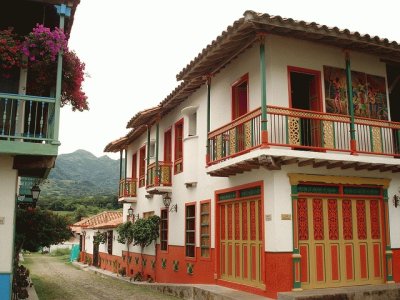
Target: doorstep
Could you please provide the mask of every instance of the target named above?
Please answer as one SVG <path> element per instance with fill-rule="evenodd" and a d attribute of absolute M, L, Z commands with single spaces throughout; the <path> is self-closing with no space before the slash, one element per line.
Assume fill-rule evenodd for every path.
<path fill-rule="evenodd" d="M 400 299 L 400 284 L 382 284 L 380 285 L 370 285 L 346 287 L 335 288 L 317 289 L 301 291 L 291 292 L 286 292 L 278 293 L 278 300 L 304 300 L 304 299 L 321 300 L 376 300 L 374 299 L 381 300 L 396 300 Z"/>
<path fill-rule="evenodd" d="M 72 264 L 84 270 L 92 272 L 101 275 L 125 281 L 134 284 L 141 285 L 167 295 L 174 296 L 181 299 L 188 300 L 272 300 L 272 299 L 248 293 L 217 285 L 195 284 L 184 284 L 162 283 L 157 283 L 137 282 L 131 281 L 131 277 L 122 277 L 112 272 L 91 266 L 78 262 L 72 262 Z"/>

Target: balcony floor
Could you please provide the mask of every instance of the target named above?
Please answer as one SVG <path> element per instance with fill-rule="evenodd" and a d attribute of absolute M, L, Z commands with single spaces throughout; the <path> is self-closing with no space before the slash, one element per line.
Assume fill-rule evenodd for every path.
<path fill-rule="evenodd" d="M 38 155 L 53 156 L 57 156 L 58 152 L 58 144 L 47 144 L 28 142 L 17 140 L 16 141 L 0 140 L 0 154 L 24 155 Z"/>
<path fill-rule="evenodd" d="M 280 170 L 282 166 L 296 164 L 300 167 L 311 166 L 314 168 L 319 168 L 323 167 L 327 169 L 352 169 L 358 171 L 369 171 L 378 170 L 381 172 L 400 172 L 400 159 L 375 155 L 352 155 L 345 153 L 336 153 L 318 152 L 273 148 L 256 149 L 247 153 L 212 165 L 207 168 L 207 174 L 219 177 L 227 177 L 231 176 L 262 167 L 269 170 Z"/>

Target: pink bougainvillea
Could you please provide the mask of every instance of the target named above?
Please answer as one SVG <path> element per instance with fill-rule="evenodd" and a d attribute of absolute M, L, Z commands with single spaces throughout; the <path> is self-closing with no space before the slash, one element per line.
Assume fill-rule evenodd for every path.
<path fill-rule="evenodd" d="M 20 50 L 21 44 L 16 34 L 13 33 L 13 28 L 8 28 L 8 29 L 0 31 L 0 67 L 1 75 L 6 78 L 10 77 L 9 71 L 13 69 L 13 68 L 17 68 L 21 66 L 21 52 Z"/>

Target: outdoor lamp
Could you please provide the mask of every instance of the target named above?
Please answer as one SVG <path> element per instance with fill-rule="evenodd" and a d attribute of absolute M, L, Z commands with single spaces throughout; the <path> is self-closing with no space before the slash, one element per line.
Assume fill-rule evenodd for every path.
<path fill-rule="evenodd" d="M 32 200 L 35 202 L 37 202 L 39 198 L 39 195 L 41 191 L 38 185 L 36 183 L 33 187 L 32 185 L 31 191 L 32 195 Z"/>
<path fill-rule="evenodd" d="M 164 206 L 168 209 L 171 203 L 171 199 L 172 200 L 170 196 L 169 197 L 169 193 L 166 193 L 163 198 L 163 202 Z"/>
<path fill-rule="evenodd" d="M 128 208 L 128 213 L 129 217 L 132 217 L 133 215 L 134 208 L 133 210 L 132 206 L 130 206 L 129 210 Z"/>
<path fill-rule="evenodd" d="M 397 207 L 398 206 L 400 201 L 400 197 L 396 195 L 394 195 L 393 198 L 393 204 L 396 209 Z"/>

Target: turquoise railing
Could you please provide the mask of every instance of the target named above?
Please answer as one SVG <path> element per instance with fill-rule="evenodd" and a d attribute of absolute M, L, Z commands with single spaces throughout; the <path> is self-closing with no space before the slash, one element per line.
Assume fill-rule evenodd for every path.
<path fill-rule="evenodd" d="M 54 138 L 54 130 L 55 98 L 0 93 L 0 140 L 18 141 L 42 143 L 50 143 Z"/>

